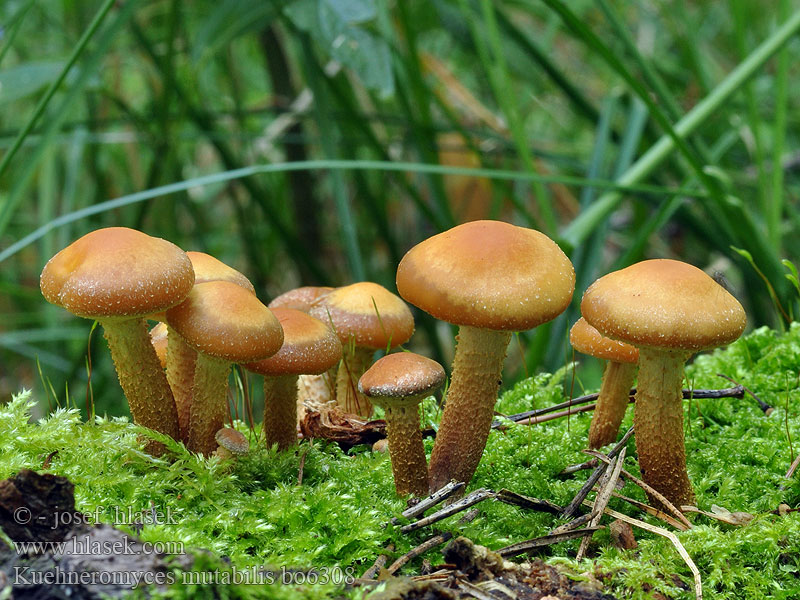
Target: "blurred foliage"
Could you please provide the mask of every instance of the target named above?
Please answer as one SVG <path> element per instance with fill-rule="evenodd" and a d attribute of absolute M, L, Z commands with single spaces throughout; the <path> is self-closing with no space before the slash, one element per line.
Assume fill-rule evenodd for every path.
<path fill-rule="evenodd" d="M 82 407 L 87 383 L 87 346 L 92 367 L 91 392 L 100 413 L 126 413 L 101 335 L 86 344 L 91 325 L 45 303 L 38 291 L 38 272 L 53 253 L 95 227 L 126 225 L 214 255 L 249 275 L 264 301 L 298 284 L 343 284 L 368 278 L 393 289 L 395 266 L 409 246 L 464 220 L 493 217 L 541 229 L 560 242 L 575 263 L 578 279 L 574 306 L 553 324 L 519 335 L 521 352 L 509 353 L 507 382 L 540 369 L 554 370 L 571 359 L 566 333 L 584 288 L 600 275 L 646 257 L 675 257 L 718 274 L 745 304 L 751 324 L 779 326 L 797 314 L 797 295 L 780 260 L 799 256 L 798 172 L 800 15 L 784 0 L 769 10 L 746 0 L 633 2 L 445 0 L 394 2 L 372 0 L 60 1 L 7 0 L 0 5 L 0 287 L 0 393 L 4 399 L 23 386 L 41 389 L 39 369 L 63 404 L 66 385 Z M 409 346 L 448 364 L 453 330 L 418 312 L 418 332 Z M 581 377 L 594 382 L 596 364 Z"/>

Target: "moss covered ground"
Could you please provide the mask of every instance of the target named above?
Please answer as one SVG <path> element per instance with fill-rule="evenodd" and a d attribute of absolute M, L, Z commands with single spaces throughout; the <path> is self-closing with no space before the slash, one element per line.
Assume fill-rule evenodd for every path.
<path fill-rule="evenodd" d="M 144 541 L 181 542 L 188 549 L 201 549 L 193 569 L 219 571 L 268 565 L 275 569 L 316 567 L 325 575 L 311 585 L 229 585 L 203 588 L 175 585 L 166 592 L 171 597 L 327 597 L 341 594 L 360 597 L 365 589 L 345 590 L 340 581 L 364 572 L 390 542 L 397 557 L 432 535 L 429 529 L 405 535 L 388 522 L 406 506 L 395 496 L 388 457 L 364 447 L 345 453 L 332 443 L 303 442 L 293 451 L 279 453 L 261 448 L 234 464 L 202 459 L 171 442 L 174 460 L 156 459 L 142 452 L 137 440 L 138 428 L 125 420 L 99 418 L 87 425 L 75 410 L 59 409 L 41 421 L 29 422 L 31 394 L 26 391 L 0 409 L 0 480 L 25 467 L 66 476 L 74 482 L 78 509 L 108 523 L 125 522 L 129 515 L 161 514 L 165 523 L 145 524 L 139 534 Z M 786 334 L 759 328 L 724 350 L 698 357 L 686 370 L 687 381 L 695 388 L 722 388 L 730 384 L 717 373 L 729 375 L 775 408 L 767 417 L 752 397 L 685 401 L 688 468 L 702 509 L 710 512 L 712 505 L 755 515 L 745 527 L 734 527 L 693 514 L 694 529 L 677 535 L 702 574 L 704 598 L 800 598 L 800 517 L 797 512 L 775 514 L 781 503 L 793 508 L 800 504 L 800 476 L 784 478 L 790 464 L 800 450 L 800 325 L 794 324 Z M 591 415 L 584 414 L 532 426 L 514 425 L 493 433 L 471 488 L 507 489 L 562 504 L 569 502 L 585 480 L 587 471 L 568 479 L 557 476 L 566 465 L 586 461 L 583 449 Z M 575 561 L 578 542 L 566 542 L 544 549 L 542 556 L 575 569 L 576 577 L 600 576 L 608 592 L 623 598 L 652 598 L 656 591 L 671 598 L 694 598 L 691 573 L 668 540 L 637 529 L 637 550 L 616 550 L 605 531 L 596 534 L 587 559 Z M 458 515 L 440 524 L 493 549 L 547 533 L 559 522 L 551 515 L 530 512 L 494 501 L 484 501 L 476 520 L 457 526 Z M 498 411 L 506 415 L 563 401 L 566 391 L 583 392 L 567 367 L 556 374 L 541 374 L 518 383 L 499 400 Z M 641 513 L 613 498 L 610 507 L 640 519 Z M 634 443 L 630 443 L 625 467 L 637 473 Z M 645 501 L 644 493 L 627 483 L 622 493 Z M 433 401 L 427 400 L 426 419 L 437 417 Z M 420 567 L 419 558 L 400 573 L 414 574 Z M 434 564 L 441 559 L 438 549 L 425 556 Z M 630 426 L 630 409 L 624 427 Z"/>

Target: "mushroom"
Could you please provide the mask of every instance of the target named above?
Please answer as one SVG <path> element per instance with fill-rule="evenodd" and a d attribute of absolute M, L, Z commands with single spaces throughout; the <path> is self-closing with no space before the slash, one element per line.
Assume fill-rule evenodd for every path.
<path fill-rule="evenodd" d="M 167 338 L 168 328 L 165 322 L 159 322 L 149 331 L 149 335 L 151 343 L 155 350 L 162 369 L 166 369 L 167 359 L 167 348 L 168 340 Z"/>
<path fill-rule="evenodd" d="M 245 363 L 264 359 L 278 351 L 283 341 L 283 332 L 275 316 L 248 290 L 230 281 L 208 281 L 194 286 L 184 302 L 168 310 L 166 316 L 172 334 L 176 334 L 197 353 L 193 381 L 187 445 L 190 450 L 208 455 L 216 449 L 215 433 L 222 427 L 227 411 L 228 374 L 232 363 Z"/>
<path fill-rule="evenodd" d="M 215 440 L 219 445 L 213 454 L 223 460 L 246 454 L 249 450 L 249 441 L 242 433 L 237 430 L 230 427 L 222 427 L 215 433 Z"/>
<path fill-rule="evenodd" d="M 397 493 L 403 496 L 410 493 L 418 497 L 428 495 L 428 472 L 420 424 L 419 403 L 443 384 L 445 377 L 444 369 L 435 361 L 411 352 L 400 352 L 387 355 L 376 361 L 361 377 L 358 385 L 361 392 L 372 400 L 374 404 L 384 409 L 387 423 L 387 435 L 390 458 Z"/>
<path fill-rule="evenodd" d="M 686 468 L 683 429 L 682 383 L 684 363 L 692 353 L 730 343 L 740 336 L 746 325 L 745 311 L 736 299 L 702 270 L 683 262 L 665 259 L 643 261 L 601 277 L 585 291 L 581 304 L 582 316 L 605 336 L 629 343 L 639 349 L 639 371 L 634 413 L 634 423 L 637 453 L 643 480 L 678 507 L 694 503 L 694 495 Z M 657 499 L 651 498 L 653 504 L 660 505 Z"/>
<path fill-rule="evenodd" d="M 615 441 L 629 401 L 629 396 L 636 372 L 636 363 L 638 359 L 638 350 L 631 345 L 605 337 L 582 317 L 573 326 L 570 332 L 570 341 L 575 350 L 593 357 L 608 361 L 603 374 L 600 390 L 589 430 L 588 445 L 589 449 L 596 449 Z"/>
<path fill-rule="evenodd" d="M 168 308 L 182 301 L 193 287 L 194 275 L 190 260 L 182 250 L 170 242 L 129 228 L 114 227 L 92 231 L 56 254 L 43 268 L 40 281 L 41 290 L 47 300 L 79 316 L 97 320 L 103 327 L 122 388 L 127 398 L 134 422 L 179 439 L 178 417 L 172 393 L 149 337 L 145 316 Z M 146 446 L 149 452 L 162 453 L 163 445 L 150 441 Z"/>
<path fill-rule="evenodd" d="M 189 417 L 191 409 L 196 355 L 195 350 L 184 342 L 181 336 L 171 336 L 167 334 L 167 379 L 173 391 L 178 417 L 181 438 L 185 443 L 188 439 Z M 187 251 L 187 255 L 191 261 L 195 276 L 195 285 L 213 281 L 228 281 L 237 285 L 255 295 L 255 288 L 246 276 L 211 255 L 196 251 Z M 161 320 L 167 320 L 165 314 Z"/>
<path fill-rule="evenodd" d="M 470 481 L 478 465 L 490 431 L 502 368 L 512 331 L 526 330 L 553 319 L 567 307 L 571 299 L 575 281 L 574 270 L 569 260 L 555 243 L 541 232 L 496 221 L 475 221 L 460 225 L 423 241 L 408 251 L 399 264 L 397 272 L 397 289 L 404 299 L 435 317 L 459 326 L 451 380 L 443 414 L 430 460 L 430 489 L 434 492 L 453 479 L 462 482 Z"/>
<path fill-rule="evenodd" d="M 267 447 L 277 444 L 278 450 L 283 450 L 297 443 L 297 380 L 299 374 L 320 374 L 339 362 L 342 355 L 342 346 L 337 336 L 322 322 L 301 311 L 289 308 L 275 308 L 271 309 L 284 331 L 284 341 L 279 351 L 267 359 L 243 365 L 246 369 L 264 375 L 264 407 L 263 426 Z"/>
<path fill-rule="evenodd" d="M 341 341 L 344 349 L 342 362 L 339 367 L 336 384 L 336 403 L 345 413 L 368 417 L 372 411 L 371 403 L 357 390 L 357 381 L 372 363 L 373 354 L 377 350 L 387 351 L 403 344 L 410 338 L 414 330 L 414 322 L 410 309 L 400 298 L 379 284 L 371 282 L 360 282 L 335 289 L 323 297 L 310 309 L 309 314 L 331 325 Z"/>
<path fill-rule="evenodd" d="M 338 363 L 322 374 L 300 374 L 297 383 L 298 392 L 297 399 L 298 420 L 302 420 L 306 405 L 320 407 L 332 401 L 335 397 L 335 388 Z M 312 306 L 328 293 L 333 291 L 334 287 L 320 286 L 303 286 L 283 293 L 276 297 L 268 304 L 268 308 L 291 308 L 308 313 Z"/>

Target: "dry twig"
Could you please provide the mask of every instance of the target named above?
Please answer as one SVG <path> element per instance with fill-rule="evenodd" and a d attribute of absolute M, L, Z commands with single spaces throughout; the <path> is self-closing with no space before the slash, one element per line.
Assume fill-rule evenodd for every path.
<path fill-rule="evenodd" d="M 460 500 L 426 517 L 400 528 L 402 533 L 409 533 L 453 515 L 474 505 L 488 498 L 494 497 L 495 493 L 485 488 L 481 488 L 471 493 Z"/>
<path fill-rule="evenodd" d="M 626 449 L 624 446 L 619 455 L 615 457 L 609 465 L 610 473 L 607 469 L 604 479 L 596 496 L 592 508 L 592 512 L 596 515 L 589 521 L 587 529 L 598 526 L 604 511 L 611 497 L 617 483 L 626 453 Z M 582 539 L 577 555 L 577 560 L 581 560 L 585 555 L 591 537 L 587 536 Z"/>

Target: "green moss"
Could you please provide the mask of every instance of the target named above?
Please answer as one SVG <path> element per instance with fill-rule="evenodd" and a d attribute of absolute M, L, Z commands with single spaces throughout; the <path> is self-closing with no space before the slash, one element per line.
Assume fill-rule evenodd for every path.
<path fill-rule="evenodd" d="M 75 410 L 59 410 L 37 422 L 29 422 L 30 394 L 22 394 L 0 410 L 0 479 L 26 467 L 39 470 L 51 452 L 48 471 L 69 477 L 75 484 L 77 508 L 108 523 L 155 513 L 168 522 L 145 525 L 140 534 L 145 541 L 179 542 L 199 551 L 194 571 L 222 572 L 269 565 L 279 573 L 281 568 L 318 568 L 344 575 L 360 575 L 390 541 L 398 557 L 430 535 L 428 529 L 404 536 L 388 521 L 406 506 L 394 493 L 388 456 L 360 448 L 345 454 L 337 446 L 320 442 L 300 444 L 295 450 L 279 453 L 261 448 L 234 464 L 201 459 L 172 442 L 175 461 L 154 458 L 142 452 L 137 440 L 138 428 L 122 419 L 101 419 L 84 424 Z M 783 476 L 800 446 L 800 419 L 798 412 L 800 357 L 800 325 L 793 325 L 785 335 L 761 328 L 722 351 L 698 357 L 687 369 L 687 379 L 696 389 L 730 385 L 716 373 L 724 373 L 745 385 L 776 409 L 766 417 L 752 397 L 687 401 L 686 441 L 690 475 L 696 488 L 700 509 L 709 510 L 713 504 L 757 515 L 747 527 L 734 528 L 694 515 L 695 528 L 678 536 L 701 571 L 706 598 L 791 598 L 800 595 L 800 515 L 772 515 L 780 503 L 800 504 L 800 476 L 788 481 Z M 565 504 L 575 495 L 587 473 L 566 480 L 556 476 L 565 465 L 582 461 L 590 413 L 533 426 L 510 425 L 503 431 L 493 432 L 471 487 L 503 488 Z M 626 598 L 649 598 L 653 589 L 674 598 L 693 598 L 691 574 L 669 541 L 635 529 L 640 548 L 626 552 L 613 549 L 605 533 L 598 534 L 592 546 L 595 556 L 578 565 L 573 559 L 577 542 L 562 543 L 545 551 L 551 560 L 603 575 L 610 591 Z M 456 529 L 481 544 L 496 548 L 546 533 L 558 522 L 552 517 L 487 500 L 474 522 L 457 527 L 458 515 L 439 525 L 440 529 Z M 520 382 L 500 399 L 497 410 L 506 415 L 559 402 L 572 379 L 571 365 L 555 374 L 544 374 Z M 342 591 L 339 585 L 257 586 L 245 584 L 207 588 L 202 593 L 233 598 L 265 597 L 322 598 Z M 170 598 L 198 597 L 198 588 L 176 585 L 169 589 Z M 637 511 L 614 499 L 611 507 L 641 519 Z M 424 412 L 426 422 L 438 418 L 434 403 L 428 399 Z M 626 468 L 636 472 L 634 443 L 630 443 Z M 643 494 L 628 483 L 623 493 L 645 500 Z M 435 549 L 428 557 L 435 563 L 440 556 Z M 623 427 L 630 425 L 630 410 Z M 302 463 L 302 484 L 297 483 Z"/>

